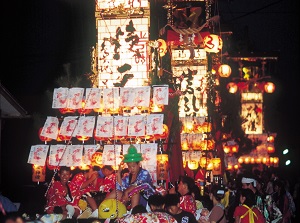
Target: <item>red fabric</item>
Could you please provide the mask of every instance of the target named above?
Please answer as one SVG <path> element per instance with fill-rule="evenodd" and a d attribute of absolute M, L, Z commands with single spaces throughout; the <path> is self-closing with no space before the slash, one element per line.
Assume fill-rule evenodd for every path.
<path fill-rule="evenodd" d="M 110 174 L 112 175 L 107 176 L 104 178 L 98 178 L 97 185 L 97 190 L 101 191 L 102 192 L 111 192 L 111 190 L 115 189 L 116 183 L 116 178 L 115 174 Z"/>
<path fill-rule="evenodd" d="M 265 221 L 264 217 L 260 211 L 255 207 L 252 208 L 252 209 L 255 214 L 256 214 L 257 218 L 254 216 L 254 219 L 255 223 L 265 223 Z M 233 217 L 241 216 L 245 214 L 248 210 L 249 209 L 243 206 L 237 206 L 235 209 Z M 249 223 L 249 212 L 245 217 L 240 219 L 240 223 Z"/>
<path fill-rule="evenodd" d="M 82 195 L 88 192 L 95 191 L 97 190 L 95 186 L 90 184 L 86 187 L 82 189 L 80 189 L 82 185 L 87 179 L 86 178 L 83 173 L 79 173 L 77 174 L 73 177 L 72 182 L 77 186 L 78 190 L 80 190 L 80 195 Z"/>
<path fill-rule="evenodd" d="M 170 139 L 170 137 L 172 137 L 170 145 L 168 149 L 170 152 L 171 156 L 169 156 L 170 174 L 170 180 L 171 182 L 175 182 L 180 178 L 178 177 L 184 174 L 183 166 L 182 153 L 181 146 L 180 133 L 180 129 L 175 128 L 173 127 L 172 129 L 173 122 L 176 118 L 173 113 L 169 110 L 168 111 L 168 106 L 166 106 L 166 118 L 167 116 L 166 124 L 170 130 L 169 139 L 168 137 L 165 143 L 167 144 Z M 178 123 L 179 123 L 179 120 L 174 121 Z M 171 105 L 172 103 L 170 100 L 169 104 Z"/>
<path fill-rule="evenodd" d="M 196 209 L 197 209 L 195 200 L 193 196 L 191 195 L 185 195 L 180 197 L 180 207 L 181 209 L 189 212 L 195 215 L 196 217 Z"/>
<path fill-rule="evenodd" d="M 55 206 L 61 206 L 61 207 L 66 205 L 69 204 L 73 206 L 77 206 L 80 199 L 80 191 L 79 191 L 77 186 L 72 182 L 68 182 L 69 189 L 73 199 L 71 202 L 67 201 L 66 197 L 68 194 L 67 190 L 64 188 L 60 181 L 54 181 L 50 188 L 49 189 L 47 195 L 47 200 L 46 209 L 45 207 L 46 212 L 50 214 L 53 213 L 53 210 Z"/>

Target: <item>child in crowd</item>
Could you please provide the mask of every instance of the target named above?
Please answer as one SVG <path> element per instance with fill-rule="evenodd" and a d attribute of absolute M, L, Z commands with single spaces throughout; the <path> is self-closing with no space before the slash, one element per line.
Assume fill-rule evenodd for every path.
<path fill-rule="evenodd" d="M 79 209 L 78 204 L 80 197 L 80 192 L 77 187 L 74 183 L 70 181 L 72 174 L 70 167 L 61 166 L 58 172 L 58 176 L 60 179 L 52 182 L 52 184 L 47 192 L 46 197 L 47 200 L 45 208 L 45 212 L 49 214 L 62 214 L 62 220 L 69 218 L 69 219 L 73 218 L 77 218 L 80 213 L 80 207 Z"/>
<path fill-rule="evenodd" d="M 197 223 L 197 221 L 195 217 L 192 213 L 181 209 L 180 206 L 180 197 L 177 195 L 179 194 L 169 194 L 165 195 L 165 207 L 167 211 L 171 215 L 176 219 L 178 223 Z"/>
<path fill-rule="evenodd" d="M 151 176 L 148 170 L 142 168 L 140 161 L 144 160 L 141 153 L 138 153 L 136 148 L 132 144 L 128 149 L 128 153 L 124 155 L 124 159 L 119 168 L 116 174 L 117 184 L 116 189 L 107 195 L 105 199 L 113 199 L 117 198 L 126 205 L 130 203 L 132 209 L 138 204 L 147 205 L 147 198 L 151 195 L 155 193 L 155 190 L 153 185 Z M 126 163 L 128 167 L 129 173 L 122 177 L 121 173 L 123 168 L 121 166 Z"/>
<path fill-rule="evenodd" d="M 258 223 L 265 223 L 265 218 L 257 207 L 255 207 L 256 202 L 255 200 L 255 196 L 254 192 L 250 189 L 246 188 L 248 189 L 241 189 L 240 194 L 240 205 L 235 208 L 234 214 L 235 222 L 245 223 L 249 223 L 253 222 Z"/>

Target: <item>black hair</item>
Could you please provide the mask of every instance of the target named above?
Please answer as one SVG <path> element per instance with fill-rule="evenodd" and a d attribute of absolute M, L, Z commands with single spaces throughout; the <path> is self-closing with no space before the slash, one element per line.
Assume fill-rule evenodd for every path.
<path fill-rule="evenodd" d="M 149 206 L 152 205 L 156 207 L 161 207 L 165 204 L 165 200 L 163 196 L 160 194 L 152 194 L 154 195 L 150 195 L 148 199 L 148 202 Z"/>
<path fill-rule="evenodd" d="M 193 191 L 194 185 L 195 187 L 195 183 L 194 179 L 188 176 L 180 176 L 179 178 L 179 182 L 181 181 L 183 183 L 187 185 L 189 192 L 190 195 Z"/>
<path fill-rule="evenodd" d="M 147 213 L 147 211 L 146 207 L 141 204 L 140 204 L 136 205 L 136 206 L 132 208 L 131 214 L 143 213 Z"/>
<path fill-rule="evenodd" d="M 112 166 L 110 165 L 105 165 L 101 168 L 104 169 L 106 169 L 110 171 L 113 171 L 114 170 Z"/>
<path fill-rule="evenodd" d="M 225 194 L 225 187 L 222 185 L 212 185 L 210 192 L 210 194 L 211 192 L 217 201 L 221 201 L 224 198 Z"/>
<path fill-rule="evenodd" d="M 165 207 L 167 208 L 171 206 L 178 206 L 176 205 L 180 203 L 180 198 L 178 194 L 167 194 L 163 197 L 165 197 Z"/>
<path fill-rule="evenodd" d="M 250 189 L 249 188 L 243 189 L 243 187 L 240 191 L 240 196 L 247 198 L 245 199 L 244 204 L 251 208 L 253 206 L 256 204 L 256 200 L 254 192 Z"/>
<path fill-rule="evenodd" d="M 71 168 L 66 166 L 60 166 L 59 171 L 60 174 L 62 171 L 68 171 L 72 173 Z"/>

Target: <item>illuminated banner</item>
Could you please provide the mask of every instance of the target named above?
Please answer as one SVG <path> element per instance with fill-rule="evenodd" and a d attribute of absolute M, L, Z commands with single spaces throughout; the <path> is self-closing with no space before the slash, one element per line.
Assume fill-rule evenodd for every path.
<path fill-rule="evenodd" d="M 148 81 L 149 61 L 147 49 L 147 45 L 149 38 L 149 18 L 117 18 L 115 19 L 97 19 L 98 41 L 97 55 L 98 61 L 99 87 L 104 87 L 145 86 Z"/>

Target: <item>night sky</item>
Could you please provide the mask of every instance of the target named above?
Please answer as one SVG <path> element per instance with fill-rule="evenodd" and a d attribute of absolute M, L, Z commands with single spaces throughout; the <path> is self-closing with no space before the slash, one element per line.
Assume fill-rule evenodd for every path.
<path fill-rule="evenodd" d="M 51 100 L 47 99 L 45 92 L 56 87 L 55 80 L 64 73 L 63 64 L 72 63 L 71 75 L 86 74 L 90 67 L 90 58 L 89 51 L 91 46 L 95 45 L 96 37 L 96 32 L 94 12 L 94 1 L 88 0 L 36 0 L 20 1 L 6 1 L 1 13 L 2 41 L 2 69 L 0 81 L 13 95 L 21 105 L 26 110 L 32 115 L 36 115 L 45 119 L 47 115 L 51 115 Z M 295 174 L 299 166 L 299 144 L 298 140 L 300 133 L 298 125 L 299 124 L 298 73 L 297 65 L 299 64 L 299 13 L 296 9 L 296 1 L 291 0 L 281 1 L 271 0 L 267 1 L 255 0 L 223 0 L 218 2 L 221 22 L 232 28 L 234 39 L 248 38 L 254 51 L 259 52 L 266 52 L 275 51 L 279 53 L 279 58 L 276 72 L 272 76 L 276 84 L 276 90 L 270 99 L 269 110 L 272 117 L 268 117 L 268 124 L 273 132 L 277 133 L 276 142 L 278 146 L 276 149 L 278 154 L 284 147 L 291 150 L 290 157 L 294 166 L 284 168 L 283 170 Z M 44 124 L 35 122 L 31 119 L 11 119 L 2 122 L 1 187 L 3 191 L 10 191 L 22 185 L 31 185 L 31 165 L 27 164 L 28 157 L 31 145 L 39 143 L 36 126 Z M 166 25 L 158 21 L 156 24 Z"/>

